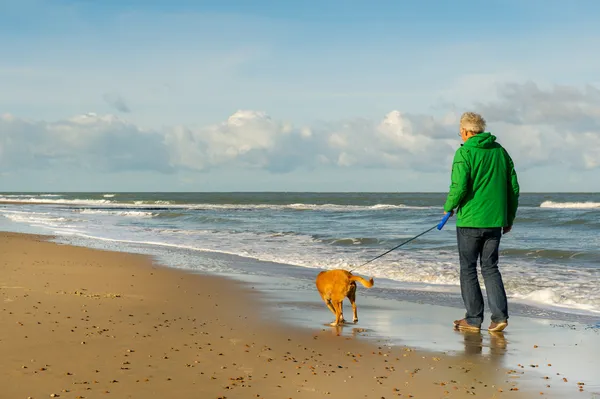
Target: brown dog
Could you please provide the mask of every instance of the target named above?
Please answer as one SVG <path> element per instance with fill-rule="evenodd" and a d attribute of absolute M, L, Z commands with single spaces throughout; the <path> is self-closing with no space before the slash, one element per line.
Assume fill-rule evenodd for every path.
<path fill-rule="evenodd" d="M 356 285 L 356 281 L 361 282 L 365 287 L 370 288 L 374 285 L 372 277 L 369 281 L 359 276 L 354 276 L 351 272 L 341 269 L 333 269 L 335 270 L 324 271 L 320 272 L 316 279 L 316 286 L 321 297 L 329 309 L 335 316 L 335 321 L 329 324 L 333 326 L 338 326 L 344 323 L 343 312 L 343 301 L 346 297 L 349 299 L 353 309 L 353 320 L 355 323 L 358 321 L 357 308 L 355 301 Z"/>

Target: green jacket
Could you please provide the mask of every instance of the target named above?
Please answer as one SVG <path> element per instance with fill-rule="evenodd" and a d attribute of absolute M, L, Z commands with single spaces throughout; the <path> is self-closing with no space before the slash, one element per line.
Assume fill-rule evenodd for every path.
<path fill-rule="evenodd" d="M 456 151 L 452 166 L 451 183 L 444 209 L 447 212 L 458 208 L 456 226 L 461 227 L 490 228 L 512 226 L 516 215 L 520 189 L 513 162 L 507 151 L 500 144 L 496 143 L 496 137 L 488 132 L 483 132 L 470 138 Z"/>

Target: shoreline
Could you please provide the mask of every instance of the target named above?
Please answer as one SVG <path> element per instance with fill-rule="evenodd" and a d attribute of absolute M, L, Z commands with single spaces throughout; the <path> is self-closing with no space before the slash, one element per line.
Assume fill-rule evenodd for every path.
<path fill-rule="evenodd" d="M 93 229 L 86 230 L 86 217 L 71 218 L 70 209 L 82 210 L 73 201 L 82 201 L 79 205 L 85 207 L 84 214 L 88 207 L 101 209 L 99 213 L 110 212 L 111 208 L 119 208 L 119 215 L 124 217 L 125 232 L 133 233 L 128 228 L 136 229 L 138 223 L 132 221 L 138 217 L 142 224 L 146 219 L 151 230 L 165 220 L 161 212 L 181 204 L 126 203 L 114 202 L 112 196 L 106 204 L 91 204 L 82 199 L 56 199 L 29 201 L 10 201 L 0 204 L 0 208 L 8 210 L 7 225 L 0 229 L 35 234 L 46 234 L 46 229 L 65 232 L 57 235 L 57 242 L 94 248 L 157 255 L 159 251 L 168 254 L 160 260 L 168 267 L 179 267 L 177 260 L 168 259 L 173 252 L 170 248 L 175 248 L 189 258 L 194 258 L 199 254 L 206 259 L 233 264 L 251 264 L 258 267 L 284 266 L 290 274 L 295 274 L 294 268 L 307 268 L 313 272 L 320 269 L 311 266 L 323 264 L 325 268 L 331 268 L 330 256 L 325 260 L 304 255 L 305 247 L 294 247 L 293 256 L 279 257 L 268 251 L 261 253 L 262 248 L 249 245 L 248 252 L 244 250 L 246 244 L 235 240 L 236 236 L 222 236 L 216 244 L 209 236 L 206 245 L 196 246 L 200 242 L 189 236 L 164 235 L 158 238 L 150 234 L 133 234 L 121 239 L 120 232 L 113 231 L 107 235 Z M 565 285 L 558 284 L 554 287 L 544 284 L 520 284 L 514 280 L 515 275 L 523 277 L 518 281 L 545 281 L 561 273 L 560 269 L 552 269 L 548 275 L 531 271 L 525 263 L 525 270 L 520 269 L 521 264 L 510 257 L 506 257 L 503 261 L 507 274 L 505 285 L 514 288 L 507 289 L 511 308 L 511 315 L 551 319 L 584 324 L 595 325 L 600 315 L 600 310 L 596 310 L 595 295 L 582 296 L 581 292 L 594 289 L 589 283 L 595 279 L 584 273 L 574 277 Z M 431 272 L 420 275 L 411 259 L 407 277 L 387 266 L 384 273 L 390 276 L 379 274 L 377 270 L 363 270 L 367 274 L 378 273 L 373 276 L 380 279 L 379 288 L 385 286 L 398 295 L 396 299 L 429 303 L 463 309 L 456 266 L 446 266 L 455 263 L 455 257 L 448 258 L 448 246 L 440 250 L 446 258 L 433 261 L 444 265 L 433 265 L 444 276 L 453 277 L 448 284 L 446 278 L 429 280 Z M 23 224 L 18 211 L 24 207 L 34 222 Z M 37 220 L 36 212 L 58 214 L 57 219 Z M 142 209 L 130 212 L 121 210 L 122 206 Z M 87 233 L 70 235 L 70 228 Z M 232 237 L 236 245 L 229 246 L 225 245 Z M 190 269 L 195 269 L 194 263 L 181 266 Z M 144 212 L 145 206 L 159 213 Z M 185 222 L 174 229 L 185 229 Z M 579 288 L 574 281 L 578 279 L 583 286 Z M 570 291 L 564 291 L 567 285 L 573 286 Z M 522 292 L 524 286 L 532 290 Z M 543 264 L 537 270 L 544 270 Z M 456 246 L 453 240 L 449 245 Z M 281 244 L 285 245 L 287 241 L 283 240 Z M 17 216 L 9 214 L 14 211 Z"/>
<path fill-rule="evenodd" d="M 474 391 L 479 397 L 524 397 L 511 371 L 477 358 L 416 350 L 405 346 L 388 346 L 365 339 L 353 339 L 328 328 L 296 328 L 276 319 L 268 299 L 251 285 L 226 278 L 185 272 L 160 266 L 147 256 L 55 244 L 48 241 L 48 237 L 13 233 L 0 233 L 0 249 L 3 254 L 0 277 L 1 312 L 0 347 L 6 355 L 0 366 L 1 397 L 47 397 L 53 393 L 62 397 L 94 397 L 101 394 L 116 397 L 146 397 L 148 393 L 184 397 L 291 397 L 295 398 L 322 397 L 446 397 L 450 398 L 471 397 Z M 361 319 L 356 330 L 368 327 Z"/>
<path fill-rule="evenodd" d="M 187 246 L 195 244 L 179 244 L 171 242 L 154 242 L 132 239 L 107 238 L 100 234 L 83 235 L 78 239 L 68 234 L 58 234 L 57 241 L 64 243 L 92 248 L 138 253 L 154 254 L 161 251 L 170 252 L 170 248 L 176 248 L 184 252 L 189 250 L 202 257 L 219 261 L 218 257 L 222 256 L 227 262 L 236 264 L 247 263 L 261 263 L 265 265 L 285 268 L 293 274 L 292 268 L 306 268 L 313 272 L 321 269 L 303 266 L 287 259 L 247 255 L 234 250 L 222 250 L 218 247 L 210 246 L 198 249 Z M 577 302 L 558 300 L 561 292 L 554 292 L 545 285 L 536 292 L 537 297 L 529 298 L 528 294 L 508 292 L 512 315 L 559 320 L 566 323 L 575 323 L 595 325 L 600 317 L 600 311 Z M 447 284 L 436 282 L 419 281 L 379 277 L 380 287 L 384 284 L 399 295 L 396 299 L 444 305 L 459 309 L 463 308 L 458 282 Z M 66 201 L 53 199 L 46 201 L 12 201 L 0 202 L 0 207 L 17 210 L 21 207 L 27 205 L 51 208 L 55 206 L 68 208 L 82 206 L 105 209 L 120 208 L 124 205 L 142 209 L 147 208 L 156 210 L 176 207 L 180 204 L 127 204 L 123 203 L 87 204 L 83 202 L 79 205 Z M 21 232 L 31 234 L 47 234 L 44 230 L 47 226 L 40 228 L 9 222 L 6 227 L 2 226 L 2 230 Z M 173 267 L 172 261 L 163 259 L 166 266 Z M 502 261 L 508 265 L 511 263 L 511 259 L 507 258 Z M 140 252 L 136 250 L 135 246 L 146 248 Z M 193 265 L 185 265 L 193 270 Z M 317 259 L 314 264 L 319 264 Z"/>

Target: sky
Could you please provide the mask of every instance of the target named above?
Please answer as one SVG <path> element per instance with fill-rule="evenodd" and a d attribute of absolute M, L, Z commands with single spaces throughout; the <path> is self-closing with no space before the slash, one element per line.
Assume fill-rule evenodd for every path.
<path fill-rule="evenodd" d="M 543 0 L 465 1 L 280 1 L 86 0 L 0 0 L 0 191 L 448 191 L 453 153 L 460 145 L 457 122 L 464 111 L 480 112 L 487 120 L 487 128 L 512 155 L 523 192 L 600 192 L 600 54 L 596 49 L 600 42 L 600 2 Z"/>

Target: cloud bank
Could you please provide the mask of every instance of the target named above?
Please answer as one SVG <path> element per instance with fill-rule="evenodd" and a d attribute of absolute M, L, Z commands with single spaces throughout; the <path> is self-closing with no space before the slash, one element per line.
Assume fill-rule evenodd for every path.
<path fill-rule="evenodd" d="M 406 114 L 394 109 L 379 120 L 359 119 L 323 122 L 309 126 L 297 126 L 273 119 L 263 112 L 239 110 L 223 122 L 204 127 L 176 126 L 149 131 L 115 116 L 88 114 L 56 122 L 31 121 L 8 115 L 0 116 L 0 167 L 5 171 L 64 169 L 75 168 L 97 172 L 149 171 L 167 174 L 183 170 L 205 172 L 221 168 L 257 169 L 277 173 L 287 173 L 298 169 L 315 170 L 322 168 L 381 168 L 430 172 L 447 171 L 460 139 L 457 135 L 459 115 L 450 113 L 442 117 Z M 498 101 L 476 104 L 472 109 L 483 114 L 488 121 L 488 128 L 511 153 L 519 170 L 540 166 L 561 164 L 570 169 L 600 169 L 600 90 L 592 86 L 581 89 L 566 86 L 543 89 L 532 83 L 503 85 L 499 90 Z M 113 106 L 123 112 L 129 111 L 126 104 L 113 101 Z"/>

